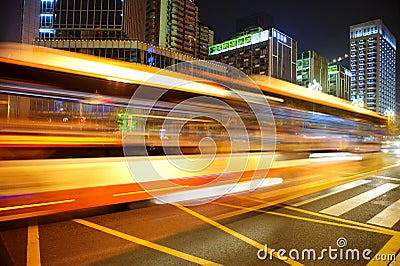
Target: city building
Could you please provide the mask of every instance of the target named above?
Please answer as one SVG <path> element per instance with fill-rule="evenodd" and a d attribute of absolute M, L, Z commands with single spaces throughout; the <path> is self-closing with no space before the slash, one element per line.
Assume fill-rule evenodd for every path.
<path fill-rule="evenodd" d="M 127 0 L 123 1 L 119 0 L 60 0 L 56 1 L 50 0 L 41 0 L 40 29 L 39 40 L 50 40 L 54 39 L 61 40 L 110 40 L 133 39 L 144 40 L 145 2 L 147 0 Z"/>
<path fill-rule="evenodd" d="M 200 59 L 207 59 L 208 57 L 208 47 L 214 44 L 214 31 L 209 27 L 201 23 L 199 23 L 199 29 L 198 48 L 198 52 L 197 57 Z"/>
<path fill-rule="evenodd" d="M 312 50 L 306 50 L 308 51 L 301 52 L 297 54 L 297 75 L 296 80 L 297 84 L 303 86 L 327 93 L 328 93 L 328 59 L 325 57 Z"/>
<path fill-rule="evenodd" d="M 182 62 L 195 60 L 197 59 L 189 55 L 156 46 L 136 40 L 46 40 L 36 41 L 35 44 L 46 47 L 53 48 L 75 52 L 87 54 L 120 60 L 133 63 L 139 63 L 160 68 L 164 68 Z"/>
<path fill-rule="evenodd" d="M 350 100 L 355 103 L 361 104 L 366 108 L 377 112 L 381 114 L 386 115 L 394 112 L 396 107 L 396 67 L 395 63 L 396 55 L 396 41 L 394 36 L 386 27 L 381 19 L 374 20 L 350 26 L 350 69 L 352 74 L 351 83 Z"/>
<path fill-rule="evenodd" d="M 198 53 L 199 24 L 198 15 L 198 8 L 197 3 L 193 0 L 147 0 L 146 10 L 145 39 L 148 42 L 160 47 L 182 52 L 189 55 L 197 57 Z"/>
<path fill-rule="evenodd" d="M 174 64 L 186 61 L 191 61 L 196 59 L 192 55 L 175 50 L 161 47 L 151 43 L 145 43 L 146 9 L 146 0 L 96 0 L 60 0 L 56 1 L 50 0 L 41 0 L 39 40 L 34 41 L 35 45 L 82 53 L 136 63 L 144 64 L 160 68 L 164 68 Z M 148 0 L 147 4 L 155 1 Z"/>
<path fill-rule="evenodd" d="M 264 30 L 260 28 L 252 32 L 247 32 L 240 36 L 209 47 L 209 58 L 213 60 L 221 62 L 230 65 L 239 69 L 248 75 L 259 74 L 273 77 L 295 83 L 296 81 L 296 66 L 297 42 L 292 38 L 274 28 Z"/>
<path fill-rule="evenodd" d="M 333 65 L 329 65 L 328 68 L 328 88 L 327 93 L 334 96 L 350 101 L 350 87 L 351 73 L 349 69 L 341 65 L 337 64 Z"/>
<path fill-rule="evenodd" d="M 12 1 L 3 1 L 2 9 L 2 16 L 0 16 L 0 42 L 9 42 L 26 43 L 31 44 L 39 34 L 39 28 L 38 28 L 40 17 L 39 17 L 41 5 L 44 1 L 36 0 L 14 0 Z"/>

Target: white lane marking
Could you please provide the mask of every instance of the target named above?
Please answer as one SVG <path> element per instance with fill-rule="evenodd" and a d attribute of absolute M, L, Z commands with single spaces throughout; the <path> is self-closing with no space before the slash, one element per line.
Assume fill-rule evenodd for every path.
<path fill-rule="evenodd" d="M 372 176 L 374 177 L 388 180 L 400 182 L 400 179 L 398 178 L 389 177 L 385 176 Z"/>
<path fill-rule="evenodd" d="M 370 180 L 358 180 L 345 184 L 341 185 L 335 188 L 335 191 L 315 197 L 308 199 L 292 204 L 290 205 L 296 207 L 315 201 L 332 195 L 333 195 L 361 185 L 371 182 Z"/>
<path fill-rule="evenodd" d="M 323 213 L 336 216 L 339 216 L 359 206 L 364 203 L 373 199 L 399 186 L 399 184 L 387 183 L 385 184 L 368 191 L 334 205 L 327 208 L 319 212 Z"/>
<path fill-rule="evenodd" d="M 41 264 L 40 257 L 40 253 L 39 234 L 38 225 L 34 225 L 32 226 L 28 226 L 27 243 L 27 258 L 26 265 L 29 266 L 40 266 Z"/>
<path fill-rule="evenodd" d="M 400 200 L 398 200 L 386 208 L 368 221 L 367 223 L 383 226 L 387 227 L 391 227 L 397 223 L 400 219 Z"/>

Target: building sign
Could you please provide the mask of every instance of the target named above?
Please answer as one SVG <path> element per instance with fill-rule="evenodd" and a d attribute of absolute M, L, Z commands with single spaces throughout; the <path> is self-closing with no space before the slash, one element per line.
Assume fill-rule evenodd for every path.
<path fill-rule="evenodd" d="M 258 43 L 263 42 L 268 40 L 269 36 L 269 30 L 259 32 L 245 35 L 226 41 L 222 43 L 209 46 L 208 50 L 208 54 L 210 55 L 214 55 L 228 51 Z"/>

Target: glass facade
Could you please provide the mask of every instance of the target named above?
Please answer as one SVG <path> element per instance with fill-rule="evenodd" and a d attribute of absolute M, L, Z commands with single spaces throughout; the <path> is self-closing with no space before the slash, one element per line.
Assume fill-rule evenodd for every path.
<path fill-rule="evenodd" d="M 396 106 L 395 99 L 396 91 L 395 87 L 396 78 L 395 74 L 396 70 L 395 62 L 396 46 L 396 40 L 380 19 L 375 20 L 355 25 L 350 27 L 350 51 L 351 83 L 350 100 L 354 103 L 361 105 L 366 108 L 377 112 L 381 114 L 386 114 L 395 111 Z"/>
<path fill-rule="evenodd" d="M 145 0 L 69 0 L 41 0 L 40 34 L 39 39 L 42 40 L 61 39 L 70 40 L 98 40 L 144 39 L 144 25 L 145 15 Z"/>
<path fill-rule="evenodd" d="M 128 62 L 143 64 L 160 68 L 164 68 L 177 63 L 195 60 L 195 58 L 182 53 L 178 53 L 170 50 L 150 45 L 150 44 L 138 41 L 133 41 L 125 40 L 121 41 L 117 40 L 110 40 L 106 41 L 100 40 L 53 40 L 51 41 L 36 41 L 35 45 L 81 53 L 120 60 Z"/>

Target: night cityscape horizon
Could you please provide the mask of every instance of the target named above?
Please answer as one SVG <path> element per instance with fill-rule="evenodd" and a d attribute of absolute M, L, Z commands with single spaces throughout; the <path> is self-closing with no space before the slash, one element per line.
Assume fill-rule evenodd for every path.
<path fill-rule="evenodd" d="M 400 4 L 399 0 L 309 1 L 252 0 L 237 2 L 222 0 L 14 0 L 0 3 L 0 266 L 83 265 L 315 265 L 396 266 L 400 261 L 400 85 Z"/>

